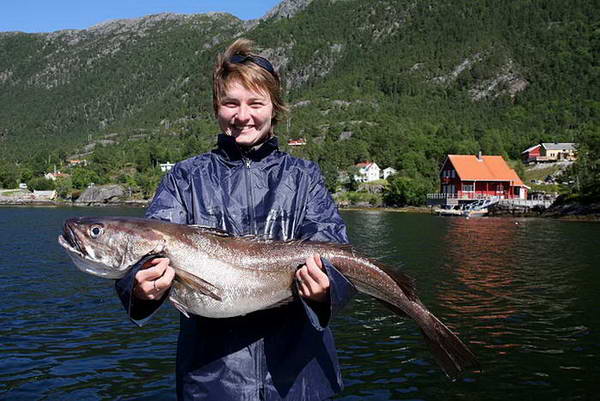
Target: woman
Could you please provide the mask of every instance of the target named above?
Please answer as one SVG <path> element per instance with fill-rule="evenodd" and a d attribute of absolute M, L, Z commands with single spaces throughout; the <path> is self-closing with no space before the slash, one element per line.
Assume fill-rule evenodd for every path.
<path fill-rule="evenodd" d="M 218 58 L 213 75 L 213 106 L 222 133 L 218 137 L 218 149 L 178 163 L 164 178 L 145 216 L 182 224 L 197 224 L 219 228 L 235 235 L 255 235 L 266 239 L 347 242 L 346 230 L 315 163 L 295 158 L 278 150 L 274 127 L 285 109 L 278 75 L 269 61 L 253 53 L 250 40 L 238 39 Z M 234 318 L 218 319 L 181 315 L 177 357 L 177 395 L 179 400 L 323 400 L 339 392 L 342 384 L 333 338 L 328 326 L 330 319 L 355 293 L 354 287 L 327 261 L 314 254 L 296 272 L 296 290 L 300 295 L 292 303 Z M 168 259 L 160 258 L 143 263 L 143 269 L 136 269 L 127 277 L 117 282 L 117 290 L 132 319 L 140 325 L 153 314 L 167 296 L 174 274 Z"/>

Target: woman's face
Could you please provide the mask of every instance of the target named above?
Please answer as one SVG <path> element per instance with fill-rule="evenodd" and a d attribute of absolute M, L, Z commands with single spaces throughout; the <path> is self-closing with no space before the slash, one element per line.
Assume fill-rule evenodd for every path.
<path fill-rule="evenodd" d="M 271 121 L 273 114 L 273 105 L 268 92 L 257 92 L 247 89 L 238 82 L 232 82 L 225 91 L 225 95 L 222 99 L 218 107 L 217 117 L 219 125 L 223 132 L 234 137 L 238 145 L 246 147 L 250 147 L 261 142 L 270 135 L 272 126 Z"/>

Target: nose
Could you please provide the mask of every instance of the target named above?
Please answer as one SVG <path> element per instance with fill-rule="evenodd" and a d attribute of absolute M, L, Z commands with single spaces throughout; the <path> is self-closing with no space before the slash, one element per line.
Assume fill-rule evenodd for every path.
<path fill-rule="evenodd" d="M 245 122 L 249 120 L 250 118 L 250 108 L 243 104 L 239 106 L 238 111 L 235 117 L 235 120 L 238 121 Z"/>

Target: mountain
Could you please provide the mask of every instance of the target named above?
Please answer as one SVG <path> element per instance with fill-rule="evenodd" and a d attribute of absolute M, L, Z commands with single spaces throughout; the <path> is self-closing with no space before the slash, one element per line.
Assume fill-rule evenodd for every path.
<path fill-rule="evenodd" d="M 7 146 L 34 144 L 33 148 L 46 145 L 55 146 L 59 143 L 80 143 L 89 136 L 120 125 L 135 128 L 149 128 L 170 112 L 163 109 L 165 98 L 178 98 L 178 107 L 182 108 L 182 116 L 197 105 L 192 103 L 198 99 L 185 97 L 186 90 L 193 89 L 192 77 L 199 69 L 208 71 L 213 57 L 209 50 L 243 30 L 244 22 L 230 15 L 218 14 L 185 16 L 170 14 L 160 14 L 137 19 L 112 21 L 78 31 L 72 30 L 43 34 L 8 33 L 0 36 L 0 119 Z"/>
<path fill-rule="evenodd" d="M 262 53 L 278 65 L 288 91 L 292 116 L 278 129 L 282 139 L 306 137 L 308 145 L 295 153 L 319 161 L 327 176 L 358 161 L 368 159 L 397 168 L 404 175 L 435 181 L 440 164 L 447 153 L 491 153 L 516 158 L 522 150 L 537 142 L 578 141 L 600 126 L 600 7 L 595 0 L 556 1 L 426 0 L 285 0 L 259 20 L 244 21 L 227 14 L 180 15 L 162 14 L 129 20 L 115 20 L 83 30 L 42 34 L 0 33 L 0 157 L 17 163 L 58 164 L 67 154 L 90 152 L 92 144 L 105 144 L 122 158 L 113 162 L 121 166 L 134 157 L 127 152 L 141 143 L 150 163 L 167 158 L 173 161 L 211 147 L 217 127 L 212 120 L 210 70 L 216 54 L 237 37 L 249 37 L 262 46 Z M 143 168 L 143 159 L 135 167 Z"/>

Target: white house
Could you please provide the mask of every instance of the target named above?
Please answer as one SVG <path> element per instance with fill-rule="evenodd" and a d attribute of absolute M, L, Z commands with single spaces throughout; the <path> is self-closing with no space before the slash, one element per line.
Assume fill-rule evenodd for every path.
<path fill-rule="evenodd" d="M 45 179 L 55 181 L 59 178 L 65 178 L 70 177 L 70 175 L 65 173 L 57 172 L 56 171 L 53 173 L 48 173 L 44 175 Z"/>
<path fill-rule="evenodd" d="M 397 170 L 391 167 L 390 167 L 383 169 L 382 173 L 383 175 L 383 179 L 387 179 L 388 177 L 397 173 Z"/>
<path fill-rule="evenodd" d="M 160 164 L 160 168 L 162 172 L 166 172 L 170 171 L 175 164 L 174 163 L 166 162 L 167 163 L 162 163 Z"/>
<path fill-rule="evenodd" d="M 369 182 L 377 180 L 380 178 L 380 169 L 376 163 L 367 161 L 368 162 L 362 162 L 355 165 L 359 170 L 358 174 L 354 175 L 354 180 L 358 182 Z"/>

